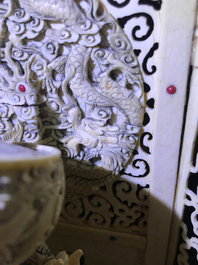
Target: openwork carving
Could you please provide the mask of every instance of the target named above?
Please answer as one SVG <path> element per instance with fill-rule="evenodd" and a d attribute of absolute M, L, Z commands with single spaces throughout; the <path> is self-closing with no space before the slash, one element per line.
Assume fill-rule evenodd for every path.
<path fill-rule="evenodd" d="M 76 2 L 71 0 L 63 1 L 34 1 L 19 0 L 19 4 L 11 0 L 2 2 L 1 7 L 0 33 L 1 37 L 0 62 L 0 115 L 1 119 L 0 136 L 4 141 L 19 141 L 51 145 L 59 147 L 68 163 L 70 158 L 84 162 L 90 167 L 96 166 L 116 175 L 124 167 L 131 156 L 136 145 L 142 122 L 144 101 L 143 92 L 143 85 L 138 64 L 129 41 L 114 19 L 106 12 L 97 0 L 88 0 Z"/>
<path fill-rule="evenodd" d="M 72 223 L 99 228 L 115 230 L 130 233 L 146 234 L 147 221 L 148 213 L 148 191 L 149 185 L 146 185 L 145 187 L 127 182 L 126 179 L 119 180 L 119 177 L 115 178 L 113 183 L 109 183 L 97 190 L 93 194 L 77 199 L 69 200 L 65 200 L 64 205 L 62 212 L 62 222 Z"/>
<path fill-rule="evenodd" d="M 187 265 L 192 264 L 196 264 L 198 260 L 198 182 L 197 178 L 198 174 L 198 148 L 197 150 L 198 137 L 197 139 L 194 152 L 195 163 L 191 166 L 189 176 L 188 183 L 188 187 L 186 190 L 186 197 L 184 203 L 185 207 L 184 208 L 184 214 L 183 219 L 181 225 L 181 229 L 182 229 L 177 258 L 177 264 L 181 265 L 183 264 Z"/>

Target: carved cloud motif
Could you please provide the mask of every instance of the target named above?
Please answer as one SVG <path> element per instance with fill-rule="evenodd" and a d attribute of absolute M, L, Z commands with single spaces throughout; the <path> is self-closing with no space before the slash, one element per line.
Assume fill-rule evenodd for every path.
<path fill-rule="evenodd" d="M 82 162 L 92 167 L 96 166 L 116 174 L 124 167 L 131 156 L 137 142 L 142 123 L 144 100 L 142 80 L 139 66 L 129 41 L 116 21 L 103 9 L 97 0 L 82 0 L 77 3 L 72 0 L 47 1 L 43 0 L 20 0 L 18 5 L 15 0 L 4 3 L 4 9 L 1 13 L 0 26 L 1 45 L 0 52 L 0 125 L 0 139 L 12 141 L 20 141 L 51 145 L 59 147 L 65 156 Z M 17 139 L 16 135 L 21 135 Z"/>

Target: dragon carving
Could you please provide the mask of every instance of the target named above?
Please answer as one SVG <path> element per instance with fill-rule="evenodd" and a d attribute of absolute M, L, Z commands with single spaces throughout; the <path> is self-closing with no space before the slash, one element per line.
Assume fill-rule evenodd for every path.
<path fill-rule="evenodd" d="M 131 156 L 136 145 L 141 128 L 144 106 L 143 84 L 138 64 L 129 41 L 115 19 L 111 17 L 97 0 L 81 0 L 77 1 L 69 0 L 21 0 L 17 1 L 11 0 L 1 0 L 0 11 L 0 139 L 7 141 L 18 141 L 52 145 L 61 149 L 64 160 L 67 165 L 77 162 L 77 167 L 92 169 L 92 174 L 85 179 L 93 186 L 101 185 L 106 178 L 118 173 L 124 167 Z M 68 187 L 76 191 L 74 187 L 78 181 L 75 175 Z"/>

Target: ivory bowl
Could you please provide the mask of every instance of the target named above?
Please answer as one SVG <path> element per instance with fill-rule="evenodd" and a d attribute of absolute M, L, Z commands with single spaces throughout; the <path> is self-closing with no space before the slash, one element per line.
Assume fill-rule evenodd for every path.
<path fill-rule="evenodd" d="M 31 148 L 7 143 L 0 141 L 0 265 L 18 265 L 29 257 L 35 249 L 38 242 L 45 240 L 53 229 L 57 222 L 60 214 L 64 197 L 65 185 L 65 180 L 60 150 L 53 147 L 45 146 L 35 146 L 31 145 Z"/>

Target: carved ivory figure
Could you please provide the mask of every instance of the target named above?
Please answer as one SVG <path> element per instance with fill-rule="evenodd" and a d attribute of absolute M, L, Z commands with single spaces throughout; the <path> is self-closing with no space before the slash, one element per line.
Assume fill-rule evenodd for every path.
<path fill-rule="evenodd" d="M 144 109 L 144 100 L 142 79 L 138 64 L 129 41 L 115 20 L 108 14 L 97 0 L 81 0 L 77 1 L 69 0 L 18 0 L 2 0 L 0 7 L 0 121 L 0 140 L 43 144 L 58 147 L 62 152 L 62 156 L 67 167 L 67 172 L 71 171 L 73 175 L 68 176 L 68 190 L 74 193 L 83 194 L 93 188 L 101 185 L 120 171 L 127 163 L 136 145 L 140 131 Z M 78 176 L 79 168 L 81 168 L 81 172 Z M 87 168 L 89 172 L 85 178 Z"/>

